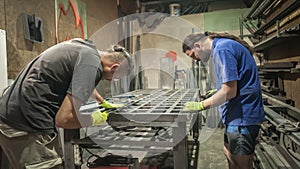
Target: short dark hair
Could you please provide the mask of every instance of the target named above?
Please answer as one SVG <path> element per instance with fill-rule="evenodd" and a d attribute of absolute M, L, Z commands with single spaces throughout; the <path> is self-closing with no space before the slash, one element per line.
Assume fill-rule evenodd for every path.
<path fill-rule="evenodd" d="M 118 44 L 114 45 L 108 50 L 108 55 L 109 55 L 113 56 L 110 58 L 112 59 L 116 62 L 117 62 L 121 63 L 125 58 L 127 60 L 128 72 L 128 73 L 132 73 L 132 72 L 135 68 L 134 61 L 130 53 L 122 46 Z"/>

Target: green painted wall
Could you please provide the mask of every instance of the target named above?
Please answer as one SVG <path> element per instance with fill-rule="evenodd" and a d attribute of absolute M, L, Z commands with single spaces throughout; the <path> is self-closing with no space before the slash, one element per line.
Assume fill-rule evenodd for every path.
<path fill-rule="evenodd" d="M 219 11 L 204 13 L 204 30 L 207 31 L 214 31 L 218 32 L 223 31 L 235 30 L 239 29 L 240 25 L 239 24 L 239 17 L 240 17 L 249 9 L 245 8 L 247 9 L 235 9 L 229 10 Z"/>

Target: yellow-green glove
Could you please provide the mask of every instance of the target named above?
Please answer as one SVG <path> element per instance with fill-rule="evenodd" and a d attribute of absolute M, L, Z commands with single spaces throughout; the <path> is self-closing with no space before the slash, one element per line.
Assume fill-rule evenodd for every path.
<path fill-rule="evenodd" d="M 205 109 L 203 103 L 203 101 L 199 102 L 186 102 L 184 105 L 184 110 L 188 111 L 197 110 L 201 111 Z"/>
<path fill-rule="evenodd" d="M 114 104 L 109 102 L 105 100 L 103 100 L 103 101 L 100 105 L 101 107 L 106 108 L 120 108 L 125 106 L 125 104 Z"/>
<path fill-rule="evenodd" d="M 213 89 L 206 92 L 208 93 L 205 94 L 205 98 L 208 98 L 215 94 L 217 91 L 217 89 Z"/>
<path fill-rule="evenodd" d="M 106 123 L 106 121 L 108 117 L 108 113 L 106 111 L 102 112 L 99 110 L 95 111 L 95 112 L 91 114 L 92 124 L 92 126 L 101 126 L 105 121 Z"/>

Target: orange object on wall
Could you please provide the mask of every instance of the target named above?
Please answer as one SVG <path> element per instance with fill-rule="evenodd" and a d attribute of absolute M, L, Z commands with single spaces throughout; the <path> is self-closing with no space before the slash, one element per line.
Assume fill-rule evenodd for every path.
<path fill-rule="evenodd" d="M 176 61 L 177 57 L 177 53 L 173 51 L 170 51 L 166 53 L 165 56 L 172 59 L 174 63 Z"/>

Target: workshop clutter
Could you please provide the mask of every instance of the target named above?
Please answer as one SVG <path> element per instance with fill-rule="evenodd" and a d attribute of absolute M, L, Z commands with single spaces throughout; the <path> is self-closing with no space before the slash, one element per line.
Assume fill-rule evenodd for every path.
<path fill-rule="evenodd" d="M 109 152 L 106 156 L 102 157 L 95 155 L 90 156 L 87 161 L 87 167 L 89 167 L 91 169 L 139 169 L 139 165 L 138 158 L 133 158 L 131 154 L 130 154 L 126 156 L 114 155 L 110 153 Z M 91 160 L 92 159 L 94 160 Z"/>
<path fill-rule="evenodd" d="M 173 16 L 180 16 L 181 9 L 181 5 L 177 3 L 173 3 L 175 4 L 171 4 L 169 5 L 170 11 L 170 15 Z"/>
<path fill-rule="evenodd" d="M 87 167 L 90 169 L 158 169 L 155 161 L 150 159 L 147 164 L 146 164 L 141 163 L 140 165 L 138 158 L 133 158 L 131 154 L 130 154 L 126 156 L 115 155 L 110 153 L 109 152 L 106 156 L 102 157 L 99 156 L 94 154 L 89 157 L 87 161 Z"/>

